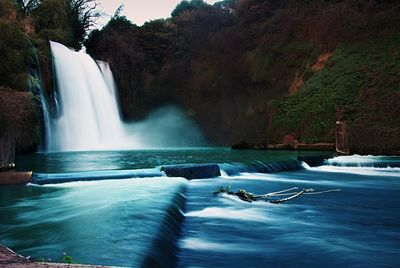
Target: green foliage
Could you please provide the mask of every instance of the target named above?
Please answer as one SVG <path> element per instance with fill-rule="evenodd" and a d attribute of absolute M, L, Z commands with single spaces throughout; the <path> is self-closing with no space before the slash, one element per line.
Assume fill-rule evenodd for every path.
<path fill-rule="evenodd" d="M 283 132 L 292 133 L 303 141 L 308 142 L 329 142 L 333 141 L 333 137 L 332 133 L 335 129 L 336 113 L 338 109 L 344 110 L 345 119 L 352 121 L 363 116 L 361 109 L 364 104 L 360 102 L 358 97 L 362 89 L 367 85 L 372 83 L 368 77 L 370 72 L 376 72 L 384 66 L 391 66 L 390 71 L 385 69 L 385 73 L 394 73 L 399 70 L 399 66 L 395 63 L 396 59 L 388 48 L 392 49 L 398 53 L 398 48 L 400 44 L 398 37 L 378 40 L 372 39 L 367 42 L 356 44 L 346 44 L 339 47 L 333 56 L 328 62 L 326 67 L 309 78 L 299 92 L 292 96 L 287 96 L 281 103 L 279 109 L 280 111 L 273 124 L 273 129 L 278 129 Z M 392 84 L 393 90 L 400 89 L 398 85 Z"/>
<path fill-rule="evenodd" d="M 95 18 L 99 16 L 96 10 L 96 4 L 91 0 L 42 0 L 38 6 L 32 12 L 32 16 L 34 19 L 36 29 L 40 37 L 46 40 L 51 40 L 63 43 L 65 45 L 72 47 L 76 49 L 80 49 L 86 36 L 86 32 L 90 26 L 92 26 Z"/>
<path fill-rule="evenodd" d="M 0 16 L 1 18 L 8 17 L 12 16 L 12 15 L 15 11 L 15 6 L 11 0 L 0 0 Z"/>
<path fill-rule="evenodd" d="M 28 45 L 27 38 L 19 25 L 13 22 L 5 20 L 0 20 L 0 86 L 6 86 L 21 90 L 27 90 L 27 78 L 25 61 L 28 56 Z"/>
<path fill-rule="evenodd" d="M 200 124 L 208 137 L 218 144 L 228 145 L 244 140 L 251 144 L 264 145 L 269 142 L 281 142 L 283 137 L 290 134 L 306 142 L 333 141 L 337 110 L 343 110 L 345 118 L 353 121 L 368 113 L 368 119 L 373 117 L 364 104 L 379 89 L 396 91 L 396 69 L 389 64 L 397 65 L 389 56 L 384 47 L 374 47 L 367 41 L 379 35 L 377 43 L 400 30 L 398 19 L 399 4 L 384 5 L 370 10 L 368 2 L 376 6 L 377 1 L 362 1 L 358 4 L 350 1 L 290 0 L 226 0 L 210 6 L 201 1 L 183 1 L 175 8 L 171 19 L 151 21 L 140 27 L 133 25 L 123 17 L 115 16 L 104 29 L 92 33 L 86 43 L 87 51 L 96 58 L 109 61 L 114 72 L 120 92 L 123 112 L 128 119 L 138 119 L 155 106 L 169 101 L 183 106 Z M 336 52 L 322 70 L 316 72 L 310 67 L 317 61 L 319 56 L 328 52 Z M 379 69 L 379 74 L 371 71 Z M 399 50 L 391 46 L 392 51 Z"/>
<path fill-rule="evenodd" d="M 63 255 L 63 260 L 62 260 L 64 263 L 71 264 L 73 263 L 73 261 L 72 257 L 68 255 L 64 252 Z"/>
<path fill-rule="evenodd" d="M 42 257 L 37 257 L 37 259 L 36 257 L 34 261 L 37 262 L 46 262 L 46 259 Z"/>
<path fill-rule="evenodd" d="M 188 0 L 183 0 L 178 4 L 172 12 L 171 15 L 172 17 L 176 17 L 184 13 L 185 12 L 192 12 L 196 10 L 197 9 L 207 6 L 207 4 L 202 0 L 192 0 L 186 1 Z"/>
<path fill-rule="evenodd" d="M 15 3 L 18 8 L 19 12 L 23 14 L 24 15 L 28 15 L 38 6 L 40 1 L 38 0 L 15 0 Z"/>

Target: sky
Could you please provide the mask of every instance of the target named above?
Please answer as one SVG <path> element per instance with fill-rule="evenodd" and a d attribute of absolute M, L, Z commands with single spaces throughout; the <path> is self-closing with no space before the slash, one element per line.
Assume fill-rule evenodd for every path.
<path fill-rule="evenodd" d="M 97 0 L 101 5 L 106 15 L 98 21 L 99 27 L 101 27 L 107 23 L 110 18 L 115 12 L 118 7 L 122 4 L 124 4 L 124 10 L 121 15 L 124 15 L 134 23 L 138 25 L 142 25 L 146 21 L 162 18 L 170 17 L 172 11 L 181 0 Z M 210 4 L 213 4 L 219 0 L 206 0 L 204 1 Z"/>

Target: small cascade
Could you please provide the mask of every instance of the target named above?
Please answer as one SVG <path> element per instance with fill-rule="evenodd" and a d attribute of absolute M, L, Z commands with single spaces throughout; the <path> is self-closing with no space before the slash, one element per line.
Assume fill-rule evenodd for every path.
<path fill-rule="evenodd" d="M 352 155 L 350 156 L 341 156 L 328 159 L 324 161 L 324 165 L 328 166 L 347 167 L 378 168 L 396 168 L 400 167 L 400 157 L 379 156 L 365 155 Z"/>
<path fill-rule="evenodd" d="M 114 78 L 110 66 L 108 62 L 96 60 L 98 61 L 96 61 L 99 67 L 105 81 L 107 85 L 107 87 L 112 97 L 112 99 L 115 103 L 115 107 L 117 107 L 119 113 L 120 113 L 119 106 L 117 102 L 118 97 L 117 92 L 117 90 Z"/>
<path fill-rule="evenodd" d="M 29 89 L 34 95 L 38 96 L 41 102 L 41 106 L 43 110 L 43 118 L 45 130 L 45 141 L 47 141 L 49 137 L 50 133 L 50 128 L 49 107 L 45 91 L 44 92 L 41 77 L 41 73 L 39 59 L 37 51 L 34 45 L 29 41 L 29 47 L 31 56 L 28 60 L 29 71 L 28 82 Z M 38 150 L 42 151 L 46 150 L 44 141 Z"/>
<path fill-rule="evenodd" d="M 289 161 L 273 162 L 269 163 L 265 162 L 256 162 L 251 164 L 233 163 L 229 163 L 219 164 L 221 171 L 225 174 L 229 176 L 233 176 L 238 175 L 241 173 L 268 173 L 279 172 L 299 170 L 304 168 L 301 162 L 297 160 L 287 160 Z"/>

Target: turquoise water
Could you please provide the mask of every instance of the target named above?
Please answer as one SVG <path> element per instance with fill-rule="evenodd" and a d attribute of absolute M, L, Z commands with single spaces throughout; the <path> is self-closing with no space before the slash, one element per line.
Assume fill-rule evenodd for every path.
<path fill-rule="evenodd" d="M 157 177 L 70 183 L 40 186 L 12 186 L 0 188 L 0 241 L 23 255 L 61 260 L 64 252 L 80 263 L 136 267 L 374 267 L 397 267 L 400 262 L 400 200 L 398 194 L 400 187 L 400 157 L 391 157 L 354 156 L 350 158 L 338 157 L 330 160 L 320 167 L 310 168 L 305 165 L 303 169 L 264 174 L 258 173 L 241 165 L 237 172 L 228 173 L 222 170 L 223 176 L 216 178 L 187 181 L 181 178 Z M 133 169 L 153 168 L 164 164 L 217 162 L 222 169 L 232 163 L 248 164 L 257 161 L 272 162 L 293 159 L 297 156 L 297 152 L 271 151 L 236 151 L 221 148 L 217 149 L 200 149 L 149 151 L 92 152 L 57 154 L 38 154 L 20 157 L 17 162 L 19 169 L 47 172 L 93 171 L 111 169 Z M 262 202 L 248 203 L 231 196 L 215 196 L 211 193 L 219 186 L 231 186 L 233 190 L 244 189 L 259 194 L 295 187 L 319 190 L 338 189 L 342 191 L 318 195 L 307 195 L 282 204 L 274 204 Z"/>
<path fill-rule="evenodd" d="M 62 261 L 64 252 L 72 257 L 74 262 L 91 264 L 104 264 L 133 267 L 137 266 L 151 256 L 150 251 L 156 237 L 160 237 L 168 241 L 168 237 L 164 238 L 160 228 L 160 223 L 168 216 L 167 212 L 171 207 L 180 193 L 184 192 L 187 182 L 183 179 L 172 179 L 151 178 L 143 179 L 69 183 L 55 186 L 13 186 L 0 188 L 0 224 L 1 230 L 0 241 L 24 256 L 31 256 L 35 259 L 40 258 Z M 167 232 L 173 232 L 175 228 L 171 228 Z"/>
<path fill-rule="evenodd" d="M 16 166 L 19 171 L 50 172 L 48 173 L 61 172 L 73 172 L 82 171 L 135 169 L 152 168 L 163 165 L 167 165 L 191 163 L 252 163 L 255 161 L 263 161 L 272 162 L 285 160 L 294 158 L 298 155 L 313 155 L 319 152 L 274 151 L 271 152 L 250 150 L 242 151 L 232 150 L 228 148 L 194 148 L 190 149 L 175 149 L 153 150 L 119 151 L 78 152 L 60 153 L 42 153 L 20 156 L 16 159 Z M 330 154 L 332 153 L 321 152 L 324 154 Z"/>

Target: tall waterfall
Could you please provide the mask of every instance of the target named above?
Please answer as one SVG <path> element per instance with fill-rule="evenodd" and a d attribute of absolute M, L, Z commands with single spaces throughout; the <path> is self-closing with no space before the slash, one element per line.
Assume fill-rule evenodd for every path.
<path fill-rule="evenodd" d="M 108 63 L 99 61 L 97 63 L 88 55 L 82 52 L 75 52 L 56 42 L 50 42 L 53 59 L 54 74 L 56 78 L 56 89 L 54 93 L 53 112 L 49 115 L 49 109 L 44 109 L 46 121 L 46 145 L 47 151 L 80 151 L 103 150 L 120 150 L 149 148 L 186 147 L 204 146 L 206 144 L 199 128 L 182 110 L 173 106 L 161 107 L 151 113 L 142 121 L 128 124 L 122 121 L 118 105 L 115 83 Z"/>
<path fill-rule="evenodd" d="M 140 147 L 132 136 L 127 134 L 120 116 L 117 103 L 114 84 L 111 71 L 106 63 L 101 63 L 100 68 L 93 59 L 88 55 L 82 52 L 75 52 L 60 44 L 55 42 L 51 42 L 51 47 L 57 87 L 56 97 L 55 101 L 57 105 L 57 115 L 51 117 L 50 124 L 50 128 L 47 143 L 47 150 L 53 151 L 110 150 Z"/>

